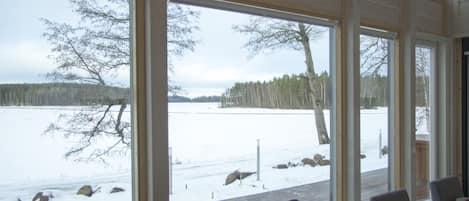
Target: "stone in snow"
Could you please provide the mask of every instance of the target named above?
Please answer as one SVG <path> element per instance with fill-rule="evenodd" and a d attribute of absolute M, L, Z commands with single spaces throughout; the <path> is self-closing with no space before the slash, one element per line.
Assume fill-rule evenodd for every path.
<path fill-rule="evenodd" d="M 49 196 L 43 194 L 43 192 L 39 192 L 33 197 L 32 201 L 49 201 Z"/>
<path fill-rule="evenodd" d="M 321 166 L 325 166 L 330 164 L 330 161 L 326 159 L 324 159 L 318 162 L 320 163 L 317 163 Z"/>
<path fill-rule="evenodd" d="M 90 197 L 97 191 L 93 191 L 92 187 L 89 185 L 85 185 L 83 186 L 78 190 L 77 195 L 83 195 L 89 197 Z"/>
<path fill-rule="evenodd" d="M 318 163 L 326 157 L 320 154 L 315 154 L 313 158 L 313 160 L 317 163 Z"/>
<path fill-rule="evenodd" d="M 279 164 L 273 167 L 275 169 L 288 169 L 288 165 L 286 164 Z"/>
<path fill-rule="evenodd" d="M 237 180 L 241 180 L 252 175 L 256 173 L 257 172 L 240 172 L 237 170 L 228 175 L 225 180 L 225 185 L 228 185 L 236 181 Z"/>
<path fill-rule="evenodd" d="M 113 187 L 110 192 L 110 193 L 114 193 L 123 192 L 126 190 L 120 187 Z"/>
<path fill-rule="evenodd" d="M 315 162 L 315 160 L 308 158 L 304 158 L 300 161 L 304 164 L 302 165 L 309 165 L 313 167 L 314 167 L 318 164 Z"/>

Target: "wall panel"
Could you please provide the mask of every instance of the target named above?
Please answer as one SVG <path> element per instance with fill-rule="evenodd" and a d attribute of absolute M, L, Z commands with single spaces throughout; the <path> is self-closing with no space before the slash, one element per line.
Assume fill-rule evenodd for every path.
<path fill-rule="evenodd" d="M 334 20 L 340 19 L 341 13 L 341 0 L 287 0 L 289 1 L 281 0 L 230 0 L 228 1 L 241 3 L 258 6 L 268 8 L 297 13 L 307 15 L 318 17 L 328 18 Z"/>
<path fill-rule="evenodd" d="M 398 1 L 386 0 L 360 0 L 361 12 L 361 24 L 365 26 L 371 27 L 397 32 L 399 29 L 399 20 L 398 16 L 399 10 L 399 6 Z"/>
<path fill-rule="evenodd" d="M 469 26 L 467 22 L 469 22 L 469 1 L 465 0 L 465 1 L 456 0 L 452 0 L 451 2 L 450 0 L 452 11 L 452 19 L 453 25 L 452 23 L 453 31 L 453 36 L 458 37 L 468 37 L 469 35 Z"/>
<path fill-rule="evenodd" d="M 416 25 L 417 27 L 417 31 L 422 32 L 430 33 L 440 35 L 444 35 L 443 25 L 444 15 L 444 6 L 442 1 L 429 0 L 417 0 L 417 21 Z"/>

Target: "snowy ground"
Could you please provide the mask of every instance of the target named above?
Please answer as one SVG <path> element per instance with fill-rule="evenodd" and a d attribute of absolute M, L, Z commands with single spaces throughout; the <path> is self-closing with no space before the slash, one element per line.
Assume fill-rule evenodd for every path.
<path fill-rule="evenodd" d="M 318 145 L 312 110 L 284 110 L 241 108 L 220 109 L 216 103 L 171 103 L 169 109 L 170 144 L 173 157 L 173 188 L 172 201 L 217 200 L 270 191 L 329 179 L 330 166 L 316 167 L 297 167 L 284 170 L 271 168 L 278 164 L 291 162 L 296 163 L 307 157 L 312 158 L 314 154 L 319 153 L 329 158 L 329 145 Z M 56 200 L 131 200 L 131 172 L 129 156 L 118 156 L 108 159 L 111 165 L 107 166 L 98 162 L 83 163 L 64 159 L 63 155 L 71 143 L 71 139 L 66 139 L 61 136 L 44 135 L 43 132 L 51 122 L 55 121 L 60 113 L 77 111 L 76 107 L 0 107 L 0 123 L 2 139 L 0 149 L 0 158 L 2 162 L 0 174 L 0 201 L 30 200 L 38 191 L 54 194 Z M 362 172 L 387 167 L 387 156 L 379 158 L 379 133 L 382 133 L 382 144 L 387 146 L 387 108 L 380 108 L 372 110 L 361 110 L 362 152 L 368 156 L 362 160 Z M 256 175 L 227 186 L 223 185 L 226 175 L 235 170 L 246 171 L 256 171 L 256 153 L 257 139 L 260 139 L 261 155 L 261 180 L 256 182 Z M 101 191 L 91 198 L 74 195 L 79 187 L 86 184 L 101 187 Z M 124 187 L 127 191 L 123 193 L 109 194 L 111 187 Z M 329 124 L 329 112 L 325 111 L 326 123 Z"/>

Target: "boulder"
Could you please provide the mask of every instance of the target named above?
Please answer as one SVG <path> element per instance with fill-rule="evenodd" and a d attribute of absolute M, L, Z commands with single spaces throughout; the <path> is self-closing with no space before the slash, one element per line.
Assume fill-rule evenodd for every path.
<path fill-rule="evenodd" d="M 239 177 L 240 179 L 240 172 L 237 170 L 233 172 L 228 175 L 225 180 L 225 185 L 228 185 L 232 183 L 238 179 Z"/>
<path fill-rule="evenodd" d="M 124 192 L 126 190 L 120 187 L 113 187 L 110 192 L 111 194 L 114 193 Z"/>
<path fill-rule="evenodd" d="M 325 159 L 322 160 L 317 163 L 321 166 L 325 166 L 330 165 L 330 161 Z"/>
<path fill-rule="evenodd" d="M 308 158 L 304 158 L 300 161 L 304 164 L 302 165 L 311 165 L 309 166 L 314 167 L 318 164 L 315 162 L 315 160 Z"/>
<path fill-rule="evenodd" d="M 252 175 L 256 173 L 257 172 L 240 172 L 240 174 L 238 175 L 240 175 L 239 179 L 243 179 Z"/>
<path fill-rule="evenodd" d="M 89 197 L 91 197 L 92 196 L 94 192 L 91 186 L 89 185 L 85 185 L 83 186 L 78 190 L 77 195 L 83 195 Z"/>
<path fill-rule="evenodd" d="M 273 167 L 275 169 L 288 169 L 288 165 L 286 164 L 279 164 Z"/>
<path fill-rule="evenodd" d="M 298 163 L 294 163 L 289 161 L 288 163 L 288 167 L 296 167 L 300 164 Z"/>
<path fill-rule="evenodd" d="M 256 174 L 256 172 L 240 172 L 237 170 L 228 175 L 225 180 L 225 185 L 228 185 L 232 183 L 237 180 L 241 180 L 250 176 L 254 174 Z"/>
<path fill-rule="evenodd" d="M 381 149 L 381 154 L 384 155 L 388 154 L 389 152 L 388 148 L 386 145 L 382 147 L 384 148 Z"/>
<path fill-rule="evenodd" d="M 316 163 L 320 163 L 318 162 L 322 160 L 326 157 L 320 154 L 315 154 L 313 158 L 313 159 Z"/>
<path fill-rule="evenodd" d="M 49 196 L 43 194 L 45 193 L 41 192 L 38 192 L 32 199 L 32 201 L 49 201 Z"/>

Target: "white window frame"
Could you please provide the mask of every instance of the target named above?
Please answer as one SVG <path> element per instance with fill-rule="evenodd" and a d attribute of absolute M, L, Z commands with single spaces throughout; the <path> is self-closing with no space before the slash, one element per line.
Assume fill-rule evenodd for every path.
<path fill-rule="evenodd" d="M 395 104 L 393 100 L 395 99 L 395 92 L 394 88 L 396 80 L 395 77 L 396 77 L 394 68 L 395 66 L 395 41 L 397 37 L 397 33 L 366 27 L 361 27 L 360 33 L 362 35 L 380 38 L 387 39 L 388 41 L 388 51 L 389 55 L 388 58 L 388 67 L 387 71 L 388 75 L 388 88 L 389 86 L 388 95 L 388 103 L 389 101 L 388 110 L 388 147 L 389 151 L 388 164 L 388 191 L 392 190 L 392 185 L 393 187 L 395 183 L 395 179 L 394 172 L 395 167 L 393 158 L 395 158 L 394 144 L 396 143 L 394 139 L 393 135 L 397 134 L 393 125 L 395 125 L 394 118 Z"/>
<path fill-rule="evenodd" d="M 431 48 L 432 63 L 430 71 L 430 104 L 431 110 L 430 114 L 431 128 L 430 157 L 429 158 L 430 162 L 429 167 L 430 174 L 429 181 L 456 174 L 456 167 L 453 165 L 457 159 L 455 158 L 456 150 L 456 136 L 454 135 L 453 112 L 450 104 L 454 102 L 452 86 L 453 86 L 453 71 L 451 71 L 453 65 L 452 56 L 452 41 L 448 38 L 432 34 L 418 32 L 416 35 L 416 47 Z"/>
<path fill-rule="evenodd" d="M 167 46 L 166 42 L 167 0 L 133 0 L 132 10 L 134 35 L 133 36 L 133 92 L 135 99 L 133 108 L 136 113 L 133 117 L 136 146 L 134 150 L 134 200 L 169 201 L 168 139 L 167 94 Z M 360 5 L 358 0 L 343 1 L 343 17 L 340 23 L 330 20 L 282 12 L 238 4 L 229 1 L 207 0 L 173 0 L 176 2 L 193 4 L 200 3 L 212 3 L 215 8 L 223 7 L 227 10 L 246 12 L 254 8 L 255 14 L 287 19 L 321 25 L 328 25 L 332 28 L 331 35 L 331 66 L 336 66 L 331 71 L 332 87 L 332 99 L 335 112 L 331 112 L 331 164 L 331 196 L 333 201 L 358 200 L 360 195 L 359 150 L 359 131 L 359 122 L 356 118 L 359 107 L 356 94 L 358 74 L 354 68 L 359 58 L 357 41 L 360 33 Z M 411 113 L 415 99 L 411 97 L 415 86 L 413 77 L 415 70 L 413 65 L 416 34 L 415 1 L 405 1 L 403 13 L 400 22 L 402 23 L 395 50 L 390 52 L 396 54 L 395 68 L 390 75 L 393 83 L 390 88 L 395 96 L 396 108 L 389 126 L 396 130 L 389 133 L 397 136 L 390 141 L 392 163 L 390 179 L 393 183 L 391 189 L 406 187 L 412 200 L 415 199 L 415 181 L 412 177 L 415 157 L 415 131 L 411 131 L 415 124 L 415 115 Z M 438 171 L 434 171 L 438 177 L 455 174 L 455 147 L 454 136 L 450 135 L 454 130 L 452 122 L 453 114 L 450 105 L 453 99 L 452 68 L 453 64 L 452 53 L 453 42 L 447 38 L 424 34 L 417 34 L 419 39 L 429 39 L 438 42 L 438 64 L 444 67 L 438 69 L 444 73 L 439 75 L 440 83 L 445 83 L 438 85 L 440 97 L 437 101 L 444 114 L 444 125 L 438 128 L 448 134 L 443 136 L 443 141 L 439 141 L 445 148 L 437 155 L 440 159 Z M 392 151 L 391 146 L 400 148 Z"/>
<path fill-rule="evenodd" d="M 321 26 L 329 28 L 330 36 L 330 73 L 333 91 L 331 92 L 332 104 L 330 119 L 330 140 L 331 159 L 330 190 L 330 199 L 335 201 L 337 191 L 335 187 L 337 186 L 336 181 L 337 174 L 336 167 L 336 138 L 336 102 L 335 93 L 336 87 L 335 76 L 337 59 L 336 58 L 336 30 L 338 25 L 337 21 L 303 15 L 287 12 L 257 7 L 225 1 L 209 0 L 170 0 L 170 2 L 197 6 L 237 12 L 274 18 L 300 22 Z M 167 94 L 165 94 L 164 99 L 160 98 L 156 98 L 157 102 L 153 102 L 153 104 L 163 105 L 159 111 L 166 111 L 164 118 L 161 114 L 152 114 L 158 117 L 160 126 L 162 123 L 166 123 L 166 127 L 159 127 L 153 128 L 158 131 L 158 135 L 166 135 L 157 138 L 167 140 L 164 142 L 159 141 L 153 142 L 146 146 L 153 147 L 161 147 L 158 150 L 162 147 L 166 147 L 166 150 L 162 152 L 158 152 L 152 157 L 157 157 L 157 162 L 156 160 L 149 158 L 148 160 L 158 164 L 165 165 L 169 162 L 158 160 L 164 157 L 168 157 L 167 149 L 168 145 L 167 139 L 169 134 L 167 128 Z M 161 81 L 164 80 L 167 82 L 167 77 L 163 79 L 161 74 L 167 75 L 168 68 L 162 70 L 160 64 L 152 64 L 159 67 L 156 73 L 160 73 L 158 76 L 152 73 L 150 76 L 155 76 L 161 80 L 158 83 L 162 86 L 168 86 L 166 82 L 165 85 L 161 85 Z M 165 178 L 165 179 L 155 181 L 156 186 L 169 186 L 169 180 Z M 169 172 L 158 169 L 153 169 L 154 165 L 151 169 L 160 175 L 169 178 Z M 168 199 L 169 201 L 169 190 L 165 188 L 158 192 L 167 192 Z M 154 30 L 161 35 L 161 30 L 167 30 L 160 27 L 160 30 Z M 161 56 L 167 57 L 167 50 L 164 55 L 159 55 L 159 59 L 163 59 Z M 151 190 L 158 190 L 154 186 L 148 189 Z M 158 197 L 165 196 L 158 193 Z M 162 50 L 162 46 L 160 48 L 156 50 Z M 153 84 L 149 86 L 159 86 Z M 164 7 L 165 9 L 167 6 L 167 2 Z M 160 7 L 157 11 L 161 12 Z M 167 62 L 165 57 L 163 61 Z M 167 21 L 165 17 L 163 21 Z M 162 6 L 161 1 L 159 6 Z M 165 44 L 164 48 L 167 48 Z"/>

